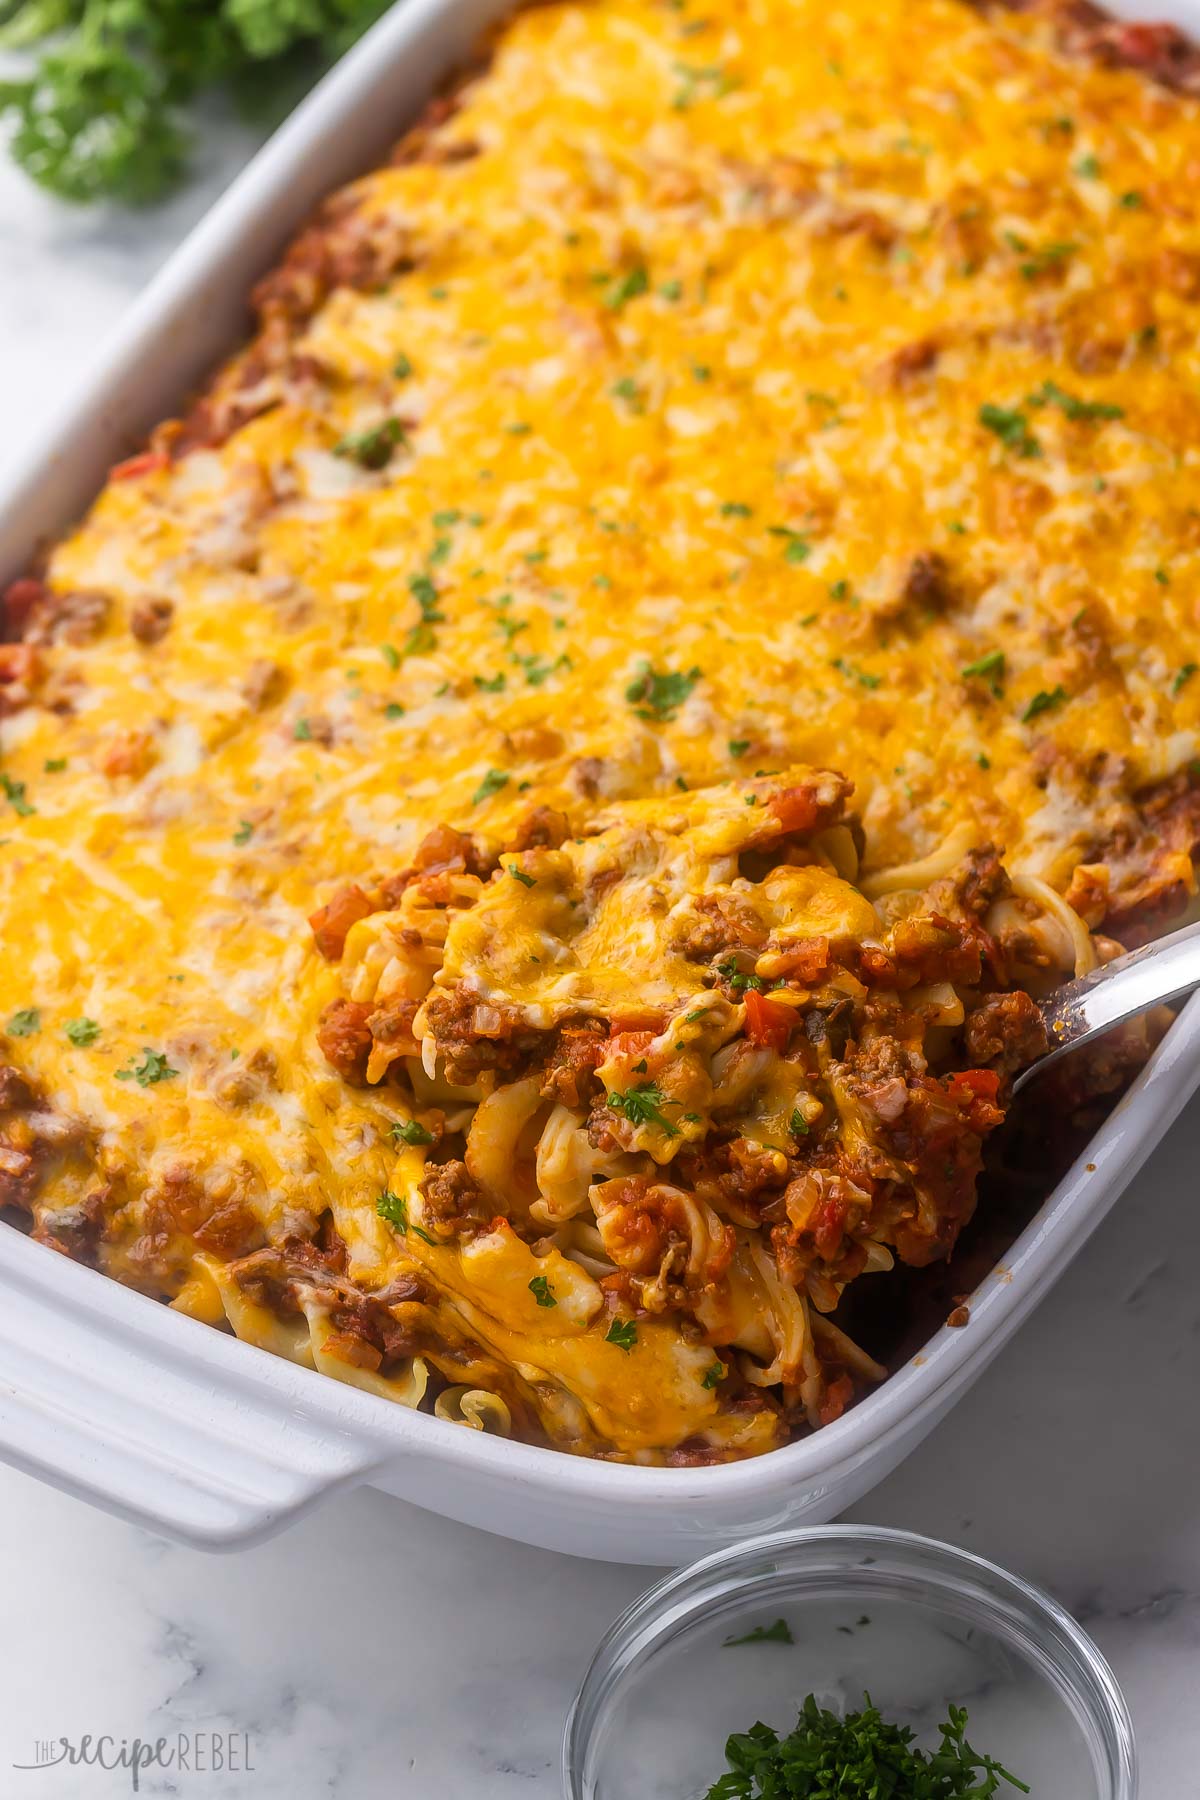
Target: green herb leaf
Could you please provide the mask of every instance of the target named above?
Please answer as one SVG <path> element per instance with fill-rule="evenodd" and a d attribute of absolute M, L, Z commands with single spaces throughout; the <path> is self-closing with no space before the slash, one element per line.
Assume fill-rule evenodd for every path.
<path fill-rule="evenodd" d="M 1060 683 L 1051 691 L 1042 690 L 1033 696 L 1021 715 L 1021 722 L 1029 722 L 1048 710 L 1065 701 L 1069 697 Z"/>
<path fill-rule="evenodd" d="M 602 303 L 608 310 L 619 311 L 632 300 L 646 293 L 649 286 L 648 272 L 644 266 L 638 265 L 623 275 L 612 278 L 602 297 Z"/>
<path fill-rule="evenodd" d="M 389 1128 L 389 1134 L 396 1142 L 411 1146 L 428 1146 L 434 1142 L 433 1134 L 415 1118 L 403 1121 L 395 1121 Z"/>
<path fill-rule="evenodd" d="M 810 1134 L 811 1128 L 808 1122 L 798 1109 L 793 1109 L 790 1117 L 789 1128 L 791 1135 L 795 1137 L 802 1137 Z"/>
<path fill-rule="evenodd" d="M 91 1046 L 100 1036 L 100 1027 L 97 1021 L 82 1016 L 65 1022 L 64 1031 L 70 1043 L 76 1047 L 83 1048 Z"/>
<path fill-rule="evenodd" d="M 504 789 L 509 783 L 510 778 L 507 772 L 492 767 L 486 773 L 472 796 L 471 805 L 477 805 Z"/>
<path fill-rule="evenodd" d="M 509 864 L 506 869 L 509 875 L 527 888 L 532 888 L 536 884 L 536 878 L 530 876 L 514 864 Z"/>
<path fill-rule="evenodd" d="M 1071 421 L 1115 420 L 1124 417 L 1124 410 L 1121 406 L 1107 403 L 1084 401 L 1064 390 L 1055 382 L 1048 380 L 1027 397 L 1026 404 L 1033 407 L 1056 405 Z"/>
<path fill-rule="evenodd" d="M 678 1128 L 666 1118 L 662 1109 L 666 1106 L 680 1106 L 681 1102 L 666 1099 L 662 1089 L 654 1082 L 644 1082 L 624 1092 L 615 1091 L 608 1094 L 607 1105 L 623 1115 L 630 1126 L 636 1129 L 649 1125 L 655 1126 L 667 1136 L 672 1138 L 679 1135 Z"/>
<path fill-rule="evenodd" d="M 613 1319 L 605 1338 L 605 1342 L 613 1344 L 627 1354 L 631 1352 L 638 1340 L 638 1325 L 632 1320 Z"/>
<path fill-rule="evenodd" d="M 35 1034 L 40 1028 L 40 1011 L 36 1008 L 25 1008 L 14 1013 L 9 1020 L 6 1029 L 7 1035 L 17 1038 L 24 1038 Z"/>
<path fill-rule="evenodd" d="M 794 1644 L 795 1640 L 787 1621 L 779 1617 L 768 1627 L 757 1627 L 744 1635 L 725 1639 L 723 1647 L 735 1647 L 759 1643 L 779 1643 L 789 1645 Z"/>
<path fill-rule="evenodd" d="M 435 1246 L 435 1240 L 430 1234 L 409 1219 L 407 1202 L 404 1197 L 384 1189 L 376 1199 L 376 1210 L 379 1216 L 393 1227 L 400 1236 L 407 1236 L 410 1231 L 428 1245 Z"/>
<path fill-rule="evenodd" d="M 1004 676 L 1006 660 L 1004 651 L 997 650 L 985 654 L 971 663 L 962 667 L 961 674 L 964 679 L 979 678 L 994 678 L 997 682 Z M 995 687 L 994 691 L 999 694 L 999 688 Z"/>
<path fill-rule="evenodd" d="M 795 1729 L 785 1738 L 760 1721 L 745 1732 L 731 1735 L 724 1746 L 728 1771 L 709 1789 L 705 1800 L 786 1800 L 810 1795 L 813 1800 L 979 1800 L 991 1800 L 1003 1782 L 1025 1794 L 1031 1790 L 995 1760 L 978 1752 L 965 1740 L 966 1711 L 950 1704 L 947 1721 L 940 1725 L 941 1744 L 931 1753 L 915 1747 L 913 1729 L 886 1721 L 865 1695 L 863 1709 L 840 1716 L 819 1706 L 811 1693 L 801 1708 Z M 780 1620 L 764 1634 L 726 1641 L 732 1643 L 772 1641 L 792 1643 L 785 1621 Z"/>
<path fill-rule="evenodd" d="M 26 798 L 26 784 L 12 779 L 6 771 L 0 771 L 0 788 L 12 806 L 17 816 L 26 817 L 35 813 L 36 809 Z"/>
<path fill-rule="evenodd" d="M 786 561 L 793 564 L 799 564 L 806 561 L 811 551 L 811 545 L 805 535 L 789 527 L 780 525 L 768 526 L 769 533 L 785 540 L 784 556 Z"/>
<path fill-rule="evenodd" d="M 557 1306 L 557 1301 L 554 1296 L 547 1277 L 539 1275 L 532 1278 L 528 1284 L 528 1290 L 532 1293 L 539 1308 L 553 1308 Z"/>
<path fill-rule="evenodd" d="M 707 1390 L 714 1390 L 724 1378 L 727 1373 L 726 1366 L 718 1360 L 713 1363 L 706 1371 L 702 1379 L 702 1387 Z"/>
<path fill-rule="evenodd" d="M 254 833 L 254 827 L 251 821 L 242 819 L 232 838 L 234 845 L 241 847 L 249 843 Z"/>
<path fill-rule="evenodd" d="M 360 433 L 347 434 L 333 446 L 333 455 L 352 460 L 367 470 L 379 471 L 389 463 L 395 450 L 406 438 L 405 428 L 400 420 L 390 416 L 376 426 Z"/>
<path fill-rule="evenodd" d="M 1172 695 L 1178 695 L 1182 689 L 1192 678 L 1200 667 L 1196 662 L 1189 662 L 1182 667 L 1175 676 L 1172 686 Z"/>
<path fill-rule="evenodd" d="M 177 1076 L 179 1071 L 169 1065 L 165 1054 L 144 1045 L 142 1060 L 135 1068 L 117 1071 L 115 1078 L 123 1081 L 134 1080 L 141 1088 L 147 1088 Z"/>
<path fill-rule="evenodd" d="M 701 670 L 694 666 L 688 671 L 656 671 L 648 661 L 643 661 L 641 674 L 625 688 L 625 698 L 634 708 L 638 716 L 656 723 L 668 722 L 673 719 L 678 708 L 687 700 L 701 675 Z"/>
<path fill-rule="evenodd" d="M 1006 409 L 990 403 L 986 403 L 979 408 L 978 419 L 980 424 L 999 438 L 1002 443 L 1020 457 L 1033 458 L 1041 455 L 1041 446 L 1030 431 L 1026 415 L 1018 409 Z"/>

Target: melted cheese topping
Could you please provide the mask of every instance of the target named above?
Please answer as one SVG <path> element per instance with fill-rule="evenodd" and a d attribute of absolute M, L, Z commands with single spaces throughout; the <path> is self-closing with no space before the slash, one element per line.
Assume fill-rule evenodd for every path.
<path fill-rule="evenodd" d="M 347 1090 L 315 1048 L 315 1021 L 335 988 L 304 920 L 340 881 L 402 865 L 430 823 L 446 819 L 499 840 L 536 801 L 584 818 L 603 804 L 802 761 L 841 769 L 856 783 L 874 868 L 925 856 L 954 829 L 1004 844 L 1011 865 L 1059 885 L 1137 819 L 1131 796 L 1196 756 L 1200 259 L 1195 104 L 1125 72 L 1066 61 L 1034 19 L 985 20 L 951 0 L 826 7 L 808 0 L 603 1 L 541 7 L 512 22 L 426 158 L 372 173 L 349 192 L 356 218 L 404 240 L 406 266 L 372 292 L 336 287 L 294 341 L 319 374 L 223 444 L 111 486 L 48 563 L 52 589 L 109 598 L 95 641 L 41 649 L 33 703 L 3 721 L 0 972 L 13 1023 L 5 1054 L 33 1077 L 76 1133 L 38 1204 L 66 1214 L 101 1185 L 113 1272 L 212 1313 L 187 1219 L 242 1208 L 276 1241 L 331 1207 L 357 1276 L 380 1281 L 411 1258 L 375 1218 L 374 1197 L 396 1177 L 387 1096 Z M 605 922 L 613 991 L 638 987 L 648 946 L 638 917 Z M 821 880 L 804 931 L 867 930 L 870 906 Z M 545 890 L 537 940 L 558 956 L 571 856 Z M 497 972 L 518 952 L 501 909 L 467 959 Z M 130 632 L 140 611 L 168 599 L 175 612 L 157 642 Z M 613 1424 L 623 1365 L 595 1404 Z"/>

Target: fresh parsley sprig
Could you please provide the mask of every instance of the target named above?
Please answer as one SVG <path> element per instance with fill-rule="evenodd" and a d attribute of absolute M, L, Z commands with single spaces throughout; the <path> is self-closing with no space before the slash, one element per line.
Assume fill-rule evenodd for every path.
<path fill-rule="evenodd" d="M 247 110 L 279 114 L 384 11 L 389 0 L 0 0 L 0 48 L 39 51 L 25 75 L 0 83 L 0 116 L 9 126 L 11 155 L 34 180 L 61 198 L 81 204 L 107 198 L 134 205 L 155 201 L 175 187 L 186 173 L 192 147 L 187 112 L 198 93 L 218 87 L 230 89 Z"/>
<path fill-rule="evenodd" d="M 1030 1793 L 1028 1786 L 990 1757 L 977 1752 L 965 1739 L 966 1710 L 950 1704 L 939 1747 L 930 1753 L 914 1747 L 913 1730 L 887 1722 L 866 1695 L 864 1708 L 840 1718 L 807 1696 L 794 1730 L 784 1738 L 759 1721 L 746 1732 L 731 1735 L 726 1744 L 727 1772 L 709 1789 L 705 1800 L 783 1800 L 789 1796 L 836 1797 L 840 1800 L 961 1800 L 986 1800 L 998 1793 L 1002 1782 L 1022 1793 Z"/>

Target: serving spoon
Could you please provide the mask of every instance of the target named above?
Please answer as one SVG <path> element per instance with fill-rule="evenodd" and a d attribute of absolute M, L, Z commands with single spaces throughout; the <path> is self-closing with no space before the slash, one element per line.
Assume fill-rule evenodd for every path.
<path fill-rule="evenodd" d="M 1012 1085 L 1013 1096 L 1056 1061 L 1127 1020 L 1200 987 L 1200 920 L 1121 956 L 1064 985 L 1038 1004 L 1051 1048 L 1017 1076 Z"/>

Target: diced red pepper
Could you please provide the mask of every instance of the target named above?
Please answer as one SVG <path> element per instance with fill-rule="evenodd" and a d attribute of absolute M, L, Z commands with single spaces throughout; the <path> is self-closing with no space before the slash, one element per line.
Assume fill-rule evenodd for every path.
<path fill-rule="evenodd" d="M 790 1034 L 797 1017 L 796 1010 L 754 989 L 747 989 L 744 998 L 746 1017 L 746 1035 L 755 1045 L 780 1051 L 786 1048 Z"/>
<path fill-rule="evenodd" d="M 777 791 L 768 802 L 768 810 L 779 822 L 785 833 L 810 830 L 816 823 L 819 815 L 819 805 L 812 786 L 794 786 Z"/>
<path fill-rule="evenodd" d="M 165 452 L 148 450 L 117 463 L 109 471 L 109 481 L 119 481 L 166 469 L 169 460 Z"/>
<path fill-rule="evenodd" d="M 993 1070 L 973 1069 L 954 1072 L 948 1079 L 948 1091 L 953 1099 L 981 1099 L 994 1104 L 999 1090 L 1000 1076 Z"/>

